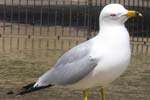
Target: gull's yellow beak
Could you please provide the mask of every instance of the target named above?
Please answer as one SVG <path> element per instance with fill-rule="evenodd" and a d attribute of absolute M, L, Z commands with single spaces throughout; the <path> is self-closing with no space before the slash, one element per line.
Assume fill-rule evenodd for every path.
<path fill-rule="evenodd" d="M 143 15 L 139 12 L 132 10 L 128 10 L 127 14 L 123 15 L 125 16 L 132 17 L 138 17 L 136 16 L 142 17 Z"/>

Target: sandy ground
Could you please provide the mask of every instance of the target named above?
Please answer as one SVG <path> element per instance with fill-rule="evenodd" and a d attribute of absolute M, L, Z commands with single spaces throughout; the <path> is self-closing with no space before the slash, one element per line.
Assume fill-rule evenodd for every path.
<path fill-rule="evenodd" d="M 65 89 L 64 87 L 54 87 L 43 90 L 26 95 L 18 97 L 15 97 L 10 95 L 6 95 L 7 92 L 11 90 L 15 90 L 20 87 L 36 80 L 38 76 L 39 76 L 44 72 L 50 68 L 56 61 L 59 56 L 64 52 L 61 51 L 51 51 L 51 55 L 47 56 L 41 56 L 40 54 L 35 56 L 25 53 L 14 53 L 2 55 L 1 53 L 0 62 L 0 69 L 1 67 L 0 74 L 0 100 L 61 100 L 67 100 L 65 99 L 74 100 L 82 100 L 82 93 L 81 91 Z M 138 57 L 133 57 L 133 58 L 129 67 L 125 74 L 123 75 L 111 84 L 106 90 L 106 100 L 149 100 L 150 96 L 150 63 L 149 58 L 148 58 L 143 61 L 141 59 L 144 57 L 140 56 Z M 99 90 L 98 88 L 94 88 L 90 90 L 89 95 L 89 100 L 99 100 Z"/>

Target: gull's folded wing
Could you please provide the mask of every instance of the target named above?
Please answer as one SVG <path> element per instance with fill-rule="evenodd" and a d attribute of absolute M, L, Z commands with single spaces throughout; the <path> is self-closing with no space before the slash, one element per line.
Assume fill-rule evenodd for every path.
<path fill-rule="evenodd" d="M 91 41 L 87 41 L 73 48 L 64 54 L 57 62 L 55 66 L 40 77 L 35 85 L 35 86 L 39 86 L 51 84 L 62 85 L 72 84 L 77 82 L 82 79 L 90 72 L 94 69 L 97 64 L 97 60 L 96 59 L 92 59 L 90 55 Z"/>

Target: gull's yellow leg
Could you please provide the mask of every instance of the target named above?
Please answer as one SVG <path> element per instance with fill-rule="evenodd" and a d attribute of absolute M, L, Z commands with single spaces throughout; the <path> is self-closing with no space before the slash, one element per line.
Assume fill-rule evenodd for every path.
<path fill-rule="evenodd" d="M 101 96 L 101 100 L 105 100 L 105 92 L 103 86 L 100 91 Z"/>
<path fill-rule="evenodd" d="M 88 100 L 88 90 L 83 90 L 83 94 L 84 100 Z"/>

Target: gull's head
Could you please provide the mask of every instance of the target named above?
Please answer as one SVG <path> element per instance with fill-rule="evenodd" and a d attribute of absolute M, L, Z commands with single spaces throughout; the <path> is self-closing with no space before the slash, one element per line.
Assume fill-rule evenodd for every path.
<path fill-rule="evenodd" d="M 100 19 L 98 20 L 100 20 L 100 24 L 104 24 L 107 23 L 111 25 L 112 24 L 124 24 L 127 20 L 127 19 L 131 17 L 135 17 L 140 16 L 141 18 L 142 14 L 136 11 L 132 10 L 128 10 L 124 8 L 125 7 L 120 4 L 109 4 L 105 6 L 102 10 L 100 15 Z"/>

